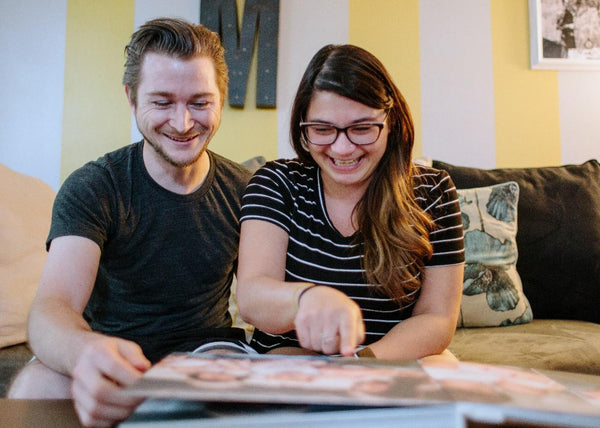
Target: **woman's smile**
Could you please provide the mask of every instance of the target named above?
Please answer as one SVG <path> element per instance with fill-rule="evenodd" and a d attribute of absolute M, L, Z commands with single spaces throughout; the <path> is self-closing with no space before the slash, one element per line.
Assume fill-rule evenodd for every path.
<path fill-rule="evenodd" d="M 331 162 L 337 167 L 347 169 L 352 169 L 357 166 L 359 165 L 363 158 L 363 156 L 353 159 L 349 159 L 345 160 L 341 159 L 337 159 L 333 157 L 330 157 Z"/>

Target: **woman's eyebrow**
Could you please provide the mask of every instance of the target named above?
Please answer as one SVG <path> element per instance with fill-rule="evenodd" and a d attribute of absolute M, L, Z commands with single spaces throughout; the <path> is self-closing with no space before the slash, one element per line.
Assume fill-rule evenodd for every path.
<path fill-rule="evenodd" d="M 370 116 L 368 117 L 364 117 L 348 122 L 348 125 L 353 124 L 367 123 L 376 122 L 378 123 L 382 121 L 377 120 L 374 116 Z M 332 122 L 320 119 L 316 118 L 318 119 L 308 119 L 304 122 L 310 122 L 326 124 L 333 125 L 337 125 L 333 122 Z"/>

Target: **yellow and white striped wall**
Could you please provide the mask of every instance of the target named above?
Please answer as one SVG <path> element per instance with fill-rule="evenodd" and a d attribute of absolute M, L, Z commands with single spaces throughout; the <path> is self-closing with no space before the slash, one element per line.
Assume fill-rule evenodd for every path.
<path fill-rule="evenodd" d="M 579 163 L 600 155 L 600 71 L 566 71 L 530 70 L 529 63 L 528 0 L 280 0 L 279 54 L 276 110 L 254 108 L 256 67 L 252 66 L 245 109 L 225 108 L 221 127 L 210 148 L 239 162 L 258 154 L 269 158 L 293 156 L 288 140 L 289 112 L 295 90 L 310 57 L 327 43 L 354 43 L 370 50 L 385 63 L 411 107 L 417 131 L 415 153 L 458 164 L 485 168 Z M 131 117 L 121 82 L 124 58 L 123 49 L 132 31 L 148 19 L 160 16 L 177 16 L 199 23 L 200 0 L 8 0 L 0 2 L 0 79 L 1 91 L 0 162 L 17 170 L 40 178 L 56 189 L 69 173 L 85 162 L 140 138 Z M 240 11 L 245 2 L 238 0 Z"/>

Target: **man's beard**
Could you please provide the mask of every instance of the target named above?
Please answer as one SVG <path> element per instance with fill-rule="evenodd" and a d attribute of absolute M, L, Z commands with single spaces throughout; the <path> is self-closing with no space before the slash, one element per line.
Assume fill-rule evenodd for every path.
<path fill-rule="evenodd" d="M 203 147 L 193 159 L 189 160 L 181 161 L 177 161 L 171 157 L 165 152 L 161 146 L 148 137 L 146 135 L 142 134 L 145 142 L 148 143 L 161 158 L 171 165 L 178 168 L 183 168 L 195 164 L 205 151 L 208 144 L 208 139 L 203 146 Z"/>

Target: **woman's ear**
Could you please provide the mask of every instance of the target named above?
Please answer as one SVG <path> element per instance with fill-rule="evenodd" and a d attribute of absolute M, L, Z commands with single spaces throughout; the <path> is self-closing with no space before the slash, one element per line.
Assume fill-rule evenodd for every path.
<path fill-rule="evenodd" d="M 301 146 L 306 152 L 310 152 L 306 139 L 304 136 L 305 135 L 300 135 L 300 144 Z"/>

